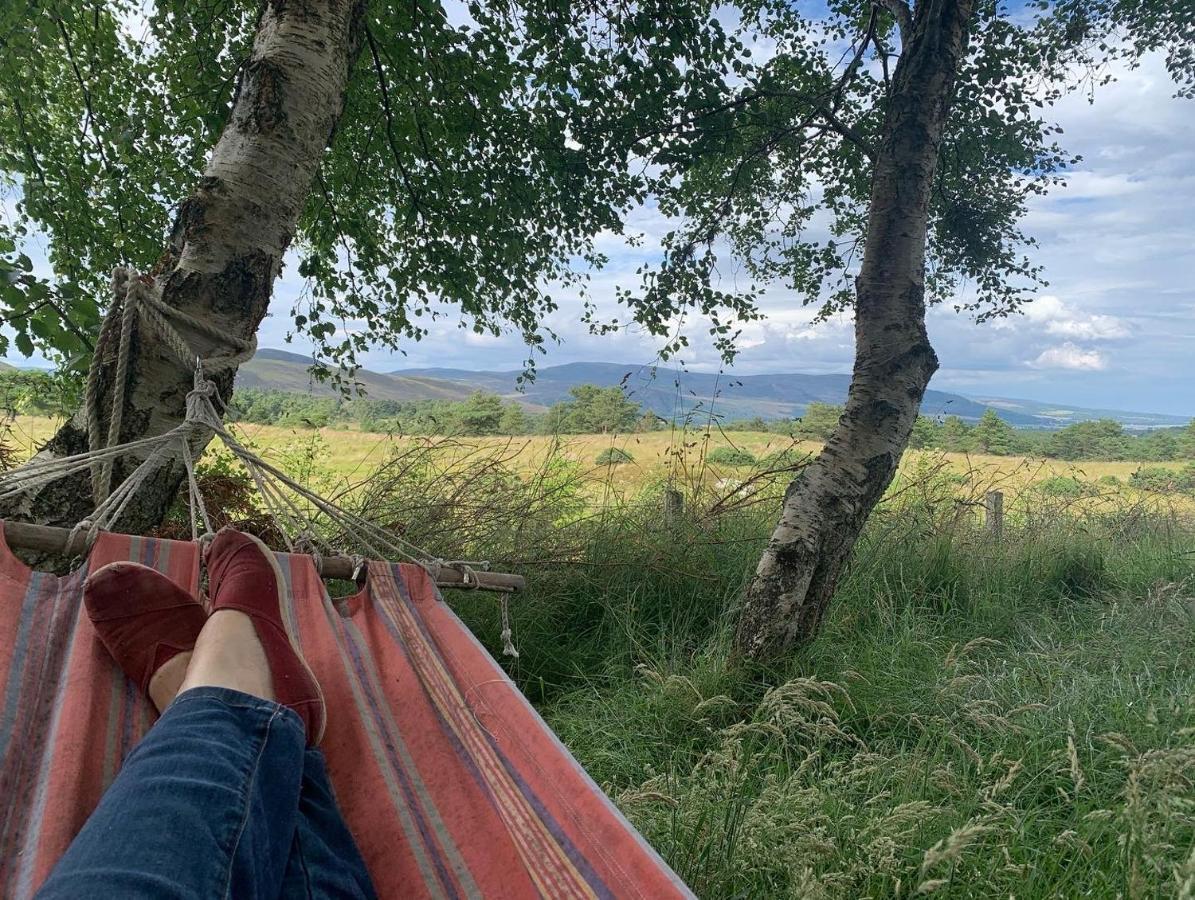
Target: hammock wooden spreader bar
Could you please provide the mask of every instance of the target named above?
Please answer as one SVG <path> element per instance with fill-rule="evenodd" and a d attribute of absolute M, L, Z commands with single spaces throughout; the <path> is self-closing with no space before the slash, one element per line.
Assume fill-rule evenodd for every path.
<path fill-rule="evenodd" d="M 436 585 L 441 588 L 477 590 L 502 593 L 512 593 L 525 589 L 525 579 L 519 575 L 470 569 L 462 570 L 443 564 L 436 573 Z M 48 526 L 0 520 L 9 546 L 18 549 L 57 554 L 65 553 L 72 533 L 70 529 Z M 335 555 L 321 557 L 319 569 L 322 578 L 350 580 L 354 578 L 360 561 L 352 557 Z"/>

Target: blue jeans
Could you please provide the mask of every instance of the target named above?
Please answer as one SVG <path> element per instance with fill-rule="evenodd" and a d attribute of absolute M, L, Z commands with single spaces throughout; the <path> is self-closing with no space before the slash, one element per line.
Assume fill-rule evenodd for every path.
<path fill-rule="evenodd" d="M 277 704 L 230 689 L 203 687 L 181 693 L 128 757 L 112 785 L 38 893 L 38 898 L 232 898 L 324 897 L 373 898 L 375 894 L 361 856 L 335 804 L 321 752 L 306 748 L 303 724 L 294 712 Z"/>

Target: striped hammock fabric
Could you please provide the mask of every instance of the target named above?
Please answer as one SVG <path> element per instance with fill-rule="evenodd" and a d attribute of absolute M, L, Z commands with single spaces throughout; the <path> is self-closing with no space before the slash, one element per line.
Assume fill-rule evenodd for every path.
<path fill-rule="evenodd" d="M 291 595 L 286 612 L 325 691 L 330 724 L 322 747 L 340 806 L 382 897 L 661 898 L 693 896 L 606 799 L 501 670 L 441 599 L 431 578 L 418 566 L 371 563 L 366 587 L 355 596 L 331 601 L 309 557 L 279 556 Z M 197 545 L 102 533 L 84 567 L 62 578 L 30 570 L 8 550 L 0 524 L 0 897 L 25 898 L 33 894 L 84 822 L 130 750 L 153 723 L 153 709 L 114 665 L 96 638 L 81 604 L 82 584 L 88 572 L 115 560 L 131 560 L 155 567 L 192 592 L 199 582 Z"/>

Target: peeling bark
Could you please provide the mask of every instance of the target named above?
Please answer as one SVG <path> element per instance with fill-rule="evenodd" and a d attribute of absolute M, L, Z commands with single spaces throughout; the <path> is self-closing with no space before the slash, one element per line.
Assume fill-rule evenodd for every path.
<path fill-rule="evenodd" d="M 924 281 L 929 199 L 955 78 L 966 49 L 974 0 L 918 3 L 894 77 L 891 102 L 875 161 L 864 257 L 856 284 L 855 334 L 856 360 L 844 413 L 821 454 L 788 487 L 778 523 L 745 594 L 736 637 L 736 652 L 749 660 L 763 660 L 777 656 L 815 635 L 842 571 L 868 517 L 891 482 L 912 431 L 926 387 L 938 364 L 925 329 Z"/>
<path fill-rule="evenodd" d="M 342 112 L 350 68 L 361 45 L 365 0 L 308 0 L 302 3 L 275 1 L 267 3 L 258 22 L 252 55 L 243 68 L 231 115 L 192 194 L 181 204 L 166 248 L 154 271 L 163 285 L 163 299 L 169 305 L 213 323 L 229 334 L 246 340 L 253 336 L 266 312 L 272 288 L 325 149 Z M 181 421 L 192 379 L 165 350 L 136 336 L 133 343 L 120 441 L 125 442 L 168 431 Z M 92 491 L 87 474 L 57 482 L 0 507 L 0 517 L 58 526 L 71 526 L 92 511 Z M 159 471 L 143 488 L 120 521 L 121 528 L 136 532 L 160 523 L 185 476 L 181 467 Z M 45 445 L 38 457 L 59 457 L 87 451 L 86 411 L 81 410 Z M 114 352 L 102 362 L 103 399 L 100 413 L 106 430 L 115 378 Z M 204 335 L 182 334 L 199 357 L 211 356 L 217 349 Z M 130 458 L 117 464 L 113 485 L 117 484 L 140 460 Z M 228 397 L 236 371 L 225 371 L 217 380 L 222 396 Z"/>

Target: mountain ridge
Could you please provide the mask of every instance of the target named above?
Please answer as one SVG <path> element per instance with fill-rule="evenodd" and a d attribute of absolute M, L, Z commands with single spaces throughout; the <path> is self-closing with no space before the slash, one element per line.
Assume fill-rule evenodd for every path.
<path fill-rule="evenodd" d="M 810 402 L 843 403 L 850 380 L 849 374 L 772 373 L 755 375 L 733 375 L 686 372 L 659 366 L 596 362 L 577 362 L 539 368 L 535 381 L 518 390 L 517 379 L 522 370 L 470 370 L 440 367 L 412 367 L 385 373 L 360 370 L 355 377 L 373 399 L 418 400 L 427 399 L 460 400 L 476 390 L 487 390 L 536 412 L 569 398 L 569 389 L 583 383 L 623 387 L 630 397 L 664 418 L 692 416 L 701 419 L 712 414 L 724 420 L 751 418 L 775 419 L 800 417 Z M 1185 425 L 1189 419 L 1171 415 L 1076 407 L 1012 398 L 990 397 L 978 398 L 931 388 L 922 403 L 922 414 L 932 416 L 956 415 L 973 423 L 990 407 L 1007 422 L 1020 427 L 1057 428 L 1080 421 L 1111 417 L 1134 429 Z M 308 372 L 312 359 L 289 351 L 265 348 L 239 370 L 237 386 L 332 394 L 336 388 L 314 381 Z"/>

